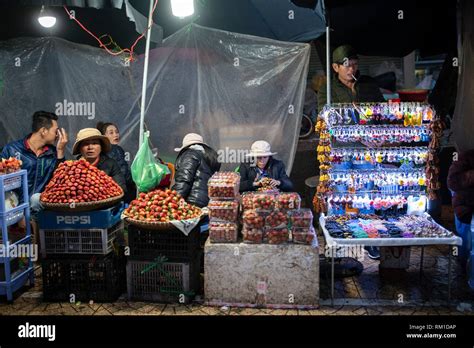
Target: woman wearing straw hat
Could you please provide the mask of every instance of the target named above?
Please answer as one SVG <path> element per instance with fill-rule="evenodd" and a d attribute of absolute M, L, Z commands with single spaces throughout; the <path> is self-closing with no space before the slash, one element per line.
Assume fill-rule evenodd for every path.
<path fill-rule="evenodd" d="M 189 133 L 183 139 L 181 147 L 174 149 L 179 153 L 175 163 L 175 183 L 172 189 L 176 190 L 187 202 L 200 207 L 206 207 L 209 201 L 208 190 L 208 182 L 212 175 L 220 169 L 220 165 L 216 151 L 204 143 L 202 136 L 195 133 Z"/>
<path fill-rule="evenodd" d="M 104 154 L 110 151 L 111 145 L 109 139 L 101 133 L 98 129 L 92 128 L 84 128 L 77 133 L 76 140 L 73 147 L 73 155 L 79 155 L 78 157 L 84 159 L 104 172 L 112 178 L 123 190 L 125 195 L 127 191 L 125 178 L 121 171 L 119 166 L 116 161 Z"/>
<path fill-rule="evenodd" d="M 277 153 L 272 152 L 270 144 L 262 140 L 252 143 L 250 153 L 245 156 L 255 159 L 250 163 L 242 163 L 239 168 L 240 176 L 241 174 L 240 188 L 240 192 L 251 191 L 257 190 L 262 184 L 262 178 L 271 178 L 270 185 L 275 188 L 286 192 L 295 190 L 293 184 L 286 173 L 285 166 L 283 162 L 273 158 Z"/>

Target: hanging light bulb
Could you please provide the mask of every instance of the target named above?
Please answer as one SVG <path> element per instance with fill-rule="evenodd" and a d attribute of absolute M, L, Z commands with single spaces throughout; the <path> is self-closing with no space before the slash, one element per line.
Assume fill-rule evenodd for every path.
<path fill-rule="evenodd" d="M 177 17 L 183 18 L 194 14 L 194 0 L 171 0 L 171 6 L 173 15 Z"/>
<path fill-rule="evenodd" d="M 42 27 L 49 28 L 53 27 L 56 23 L 56 17 L 51 14 L 50 12 L 45 9 L 44 5 L 43 5 L 40 12 L 38 19 L 38 21 Z"/>

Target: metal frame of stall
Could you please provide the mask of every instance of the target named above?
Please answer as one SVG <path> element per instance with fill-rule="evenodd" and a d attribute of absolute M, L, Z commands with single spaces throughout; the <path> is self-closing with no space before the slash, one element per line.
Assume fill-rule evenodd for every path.
<path fill-rule="evenodd" d="M 451 294 L 451 268 L 453 247 L 459 246 L 463 243 L 460 237 L 455 236 L 448 238 L 396 238 L 378 239 L 374 238 L 346 239 L 332 238 L 325 227 L 325 216 L 321 215 L 319 222 L 320 230 L 322 231 L 327 244 L 331 247 L 331 305 L 334 306 L 334 288 L 335 284 L 334 277 L 334 271 L 335 261 L 334 249 L 338 246 L 358 245 L 361 246 L 380 246 L 384 247 L 397 246 L 420 246 L 422 249 L 420 265 L 420 278 L 422 275 L 423 270 L 424 250 L 424 246 L 441 245 L 448 245 L 450 250 L 448 260 L 448 304 L 450 304 Z M 438 225 L 440 228 L 444 229 L 443 227 Z"/>
<path fill-rule="evenodd" d="M 448 297 L 447 301 L 449 306 L 451 298 L 451 267 L 453 247 L 462 245 L 462 239 L 455 236 L 451 238 L 438 238 L 438 240 L 417 238 L 412 238 L 401 244 L 399 240 L 383 240 L 366 238 L 353 241 L 348 243 L 347 240 L 332 238 L 324 227 L 324 216 L 322 215 L 319 220 L 320 229 L 323 233 L 326 243 L 332 242 L 336 248 L 339 245 L 352 245 L 375 246 L 421 246 L 422 250 L 420 264 L 420 277 L 422 276 L 424 255 L 424 247 L 432 245 L 449 245 L 448 270 Z M 327 90 L 327 105 L 331 105 L 331 68 L 330 45 L 330 25 L 329 12 L 327 8 L 325 8 L 326 16 L 326 68 Z M 331 248 L 331 306 L 334 306 L 334 288 L 335 284 L 334 279 L 334 269 L 335 265 L 334 248 Z"/>

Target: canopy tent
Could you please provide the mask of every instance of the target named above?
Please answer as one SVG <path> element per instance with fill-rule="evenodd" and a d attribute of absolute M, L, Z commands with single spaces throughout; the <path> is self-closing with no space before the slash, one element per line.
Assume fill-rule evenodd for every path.
<path fill-rule="evenodd" d="M 193 21 L 224 30 L 286 41 L 308 41 L 324 33 L 325 22 L 321 3 L 314 10 L 298 7 L 288 0 L 246 0 L 232 1 L 202 0 L 196 1 L 197 14 L 188 21 Z M 63 5 L 83 7 L 91 7 L 97 9 L 120 8 L 124 6 L 129 19 L 135 21 L 136 31 L 141 31 L 150 25 L 145 24 L 144 17 L 132 5 L 136 6 L 143 13 L 147 13 L 146 5 L 150 2 L 149 9 L 151 9 L 151 2 L 146 1 L 112 0 L 108 1 L 88 0 L 49 0 L 41 3 L 48 6 L 59 6 Z M 186 21 L 178 20 L 170 14 L 170 0 L 160 0 L 154 18 L 155 22 L 176 28 L 176 24 L 181 27 Z M 143 85 L 145 87 L 147 76 L 149 43 L 147 34 L 147 42 L 145 52 L 144 76 Z M 146 100 L 146 89 L 142 89 L 142 115 L 140 119 L 141 130 L 144 122 L 144 112 Z M 71 23 L 66 22 L 62 27 L 67 30 L 60 36 L 69 37 L 68 30 L 77 30 L 76 24 L 72 23 L 75 28 L 71 28 Z M 22 0 L 10 7 L 34 5 L 38 3 L 31 0 Z M 160 44 L 162 36 L 161 28 L 155 28 L 155 41 Z M 84 17 L 79 12 L 76 17 L 84 22 Z M 64 11 L 61 18 L 67 17 Z M 142 131 L 140 131 L 140 142 L 142 138 Z M 32 12 L 32 20 L 36 13 Z M 90 43 L 92 38 L 87 37 Z M 148 17 L 150 19 L 151 10 Z"/>
<path fill-rule="evenodd" d="M 321 36 L 325 23 L 323 15 L 326 7 L 331 26 L 331 39 L 332 47 L 345 43 L 350 43 L 356 47 L 361 54 L 368 54 L 403 56 L 417 47 L 426 53 L 444 53 L 456 46 L 455 33 L 456 22 L 455 2 L 446 0 L 439 6 L 433 6 L 431 1 L 419 0 L 415 1 L 403 0 L 396 0 L 386 3 L 370 0 L 356 0 L 351 2 L 334 0 L 315 0 L 196 0 L 196 16 L 187 20 L 178 20 L 171 15 L 169 0 L 160 0 L 154 20 L 162 26 L 165 36 L 189 22 L 204 23 L 215 28 L 230 29 L 237 32 L 246 33 L 273 38 L 298 41 L 308 41 Z M 41 3 L 53 6 L 60 6 L 64 4 L 86 8 L 78 10 L 92 10 L 86 7 L 110 11 L 114 8 L 124 8 L 127 3 L 132 4 L 141 13 L 147 13 L 148 1 L 127 0 L 46 0 Z M 19 0 L 9 7 L 16 8 L 20 6 L 39 4 L 35 0 Z M 81 31 L 72 23 L 68 23 L 61 30 L 61 35 L 68 36 L 68 30 Z M 118 26 L 107 22 L 102 15 L 101 20 L 92 20 L 91 23 L 99 22 L 114 29 Z M 3 38 L 13 36 L 9 24 L 2 33 Z M 17 25 L 8 12 L 1 11 L 7 18 L 7 23 Z M 136 39 L 136 32 L 131 36 L 128 29 L 127 37 Z M 143 41 L 136 51 L 143 52 Z M 89 39 L 85 33 L 75 35 Z"/>
<path fill-rule="evenodd" d="M 165 38 L 192 22 L 208 27 L 244 34 L 252 35 L 284 41 L 307 42 L 319 36 L 324 34 L 325 21 L 321 2 L 314 10 L 296 6 L 289 0 L 195 0 L 195 15 L 184 19 L 180 19 L 172 15 L 171 10 L 170 0 L 159 0 L 152 20 L 163 29 Z M 0 40 L 23 36 L 38 36 L 51 35 L 49 31 L 40 30 L 35 20 L 41 4 L 48 5 L 58 18 L 58 30 L 53 30 L 51 33 L 71 41 L 89 44 L 97 46 L 97 43 L 73 23 L 69 21 L 61 6 L 66 5 L 77 12 L 77 18 L 82 20 L 96 32 L 100 34 L 109 33 L 122 47 L 137 35 L 130 30 L 133 26 L 128 20 L 134 21 L 141 16 L 139 23 L 143 24 L 149 12 L 149 1 L 134 0 L 16 0 L 9 1 L 9 5 L 0 11 L 1 23 L 7 23 L 0 33 Z M 141 26 L 136 23 L 136 29 L 141 33 L 145 26 Z M 126 17 L 120 10 L 126 9 Z M 32 18 L 26 22 L 24 18 Z M 141 48 L 143 53 L 143 44 Z"/>
<path fill-rule="evenodd" d="M 324 0 L 331 29 L 331 44 L 333 48 L 348 43 L 354 46 L 360 54 L 371 56 L 383 56 L 402 57 L 417 49 L 419 50 L 422 56 L 426 56 L 445 53 L 456 50 L 456 1 L 448 0 L 443 0 L 435 4 L 430 0 L 395 0 L 387 1 L 365 0 L 353 0 L 349 1 L 337 0 Z M 324 38 L 318 39 L 323 42 Z"/>
<path fill-rule="evenodd" d="M 169 36 L 191 22 L 213 28 L 285 41 L 307 42 L 319 38 L 324 44 L 325 9 L 327 9 L 330 22 L 332 47 L 349 42 L 363 55 L 392 56 L 403 56 L 416 49 L 420 49 L 423 55 L 429 55 L 448 52 L 456 49 L 456 1 L 443 0 L 434 6 L 432 0 L 393 0 L 389 1 L 363 0 L 342 1 L 338 0 L 268 0 L 195 0 L 195 16 L 185 19 L 176 18 L 171 13 L 170 0 L 159 0 L 153 20 L 163 29 L 163 37 Z M 9 0 L 9 6 L 0 11 L 1 27 L 0 40 L 23 36 L 37 36 L 52 35 L 47 32 L 39 30 L 33 16 L 39 11 L 38 3 L 54 6 L 68 5 L 76 10 L 79 18 L 84 19 L 98 34 L 108 33 L 124 48 L 136 38 L 134 24 L 118 9 L 125 9 L 125 0 Z M 60 29 L 51 33 L 68 40 L 97 46 L 96 42 L 73 23 L 63 18 L 58 18 Z M 129 0 L 130 5 L 147 18 L 149 1 L 137 0 Z M 63 15 L 63 8 L 51 7 L 59 16 Z M 144 53 L 144 42 L 138 46 L 138 52 Z M 25 21 L 24 17 L 33 19 Z M 291 19 L 289 11 L 293 11 Z"/>
<path fill-rule="evenodd" d="M 164 46 L 150 51 L 149 79 L 146 88 L 148 94 L 145 120 L 155 145 L 166 160 L 173 161 L 177 154 L 173 150 L 188 131 L 200 132 L 209 144 L 218 150 L 226 169 L 234 169 L 244 158 L 240 155 L 256 140 L 263 138 L 270 142 L 290 172 L 296 148 L 309 60 L 310 48 L 308 44 L 290 43 L 206 28 L 194 24 L 184 28 L 163 41 Z M 60 115 L 60 123 L 73 138 L 78 130 L 84 127 L 94 127 L 97 121 L 111 121 L 117 123 L 122 132 L 124 149 L 132 155 L 137 151 L 140 88 L 142 82 L 144 58 L 140 56 L 137 62 L 127 67 L 121 58 L 108 55 L 101 49 L 72 43 L 56 38 L 27 39 L 23 38 L 0 42 L 0 64 L 4 67 L 0 104 L 2 112 L 0 135 L 4 139 L 16 139 L 28 133 L 32 112 L 43 109 L 54 111 Z M 15 58 L 20 58 L 21 66 L 14 66 Z"/>

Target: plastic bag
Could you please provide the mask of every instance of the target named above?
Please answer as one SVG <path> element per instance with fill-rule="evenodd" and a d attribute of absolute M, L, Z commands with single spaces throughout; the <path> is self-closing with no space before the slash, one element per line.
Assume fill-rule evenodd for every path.
<path fill-rule="evenodd" d="M 158 186 L 161 181 L 169 173 L 169 168 L 165 165 L 158 163 L 153 154 L 149 144 L 149 132 L 145 132 L 143 141 L 135 158 L 131 166 L 132 178 L 140 192 L 147 192 Z"/>

